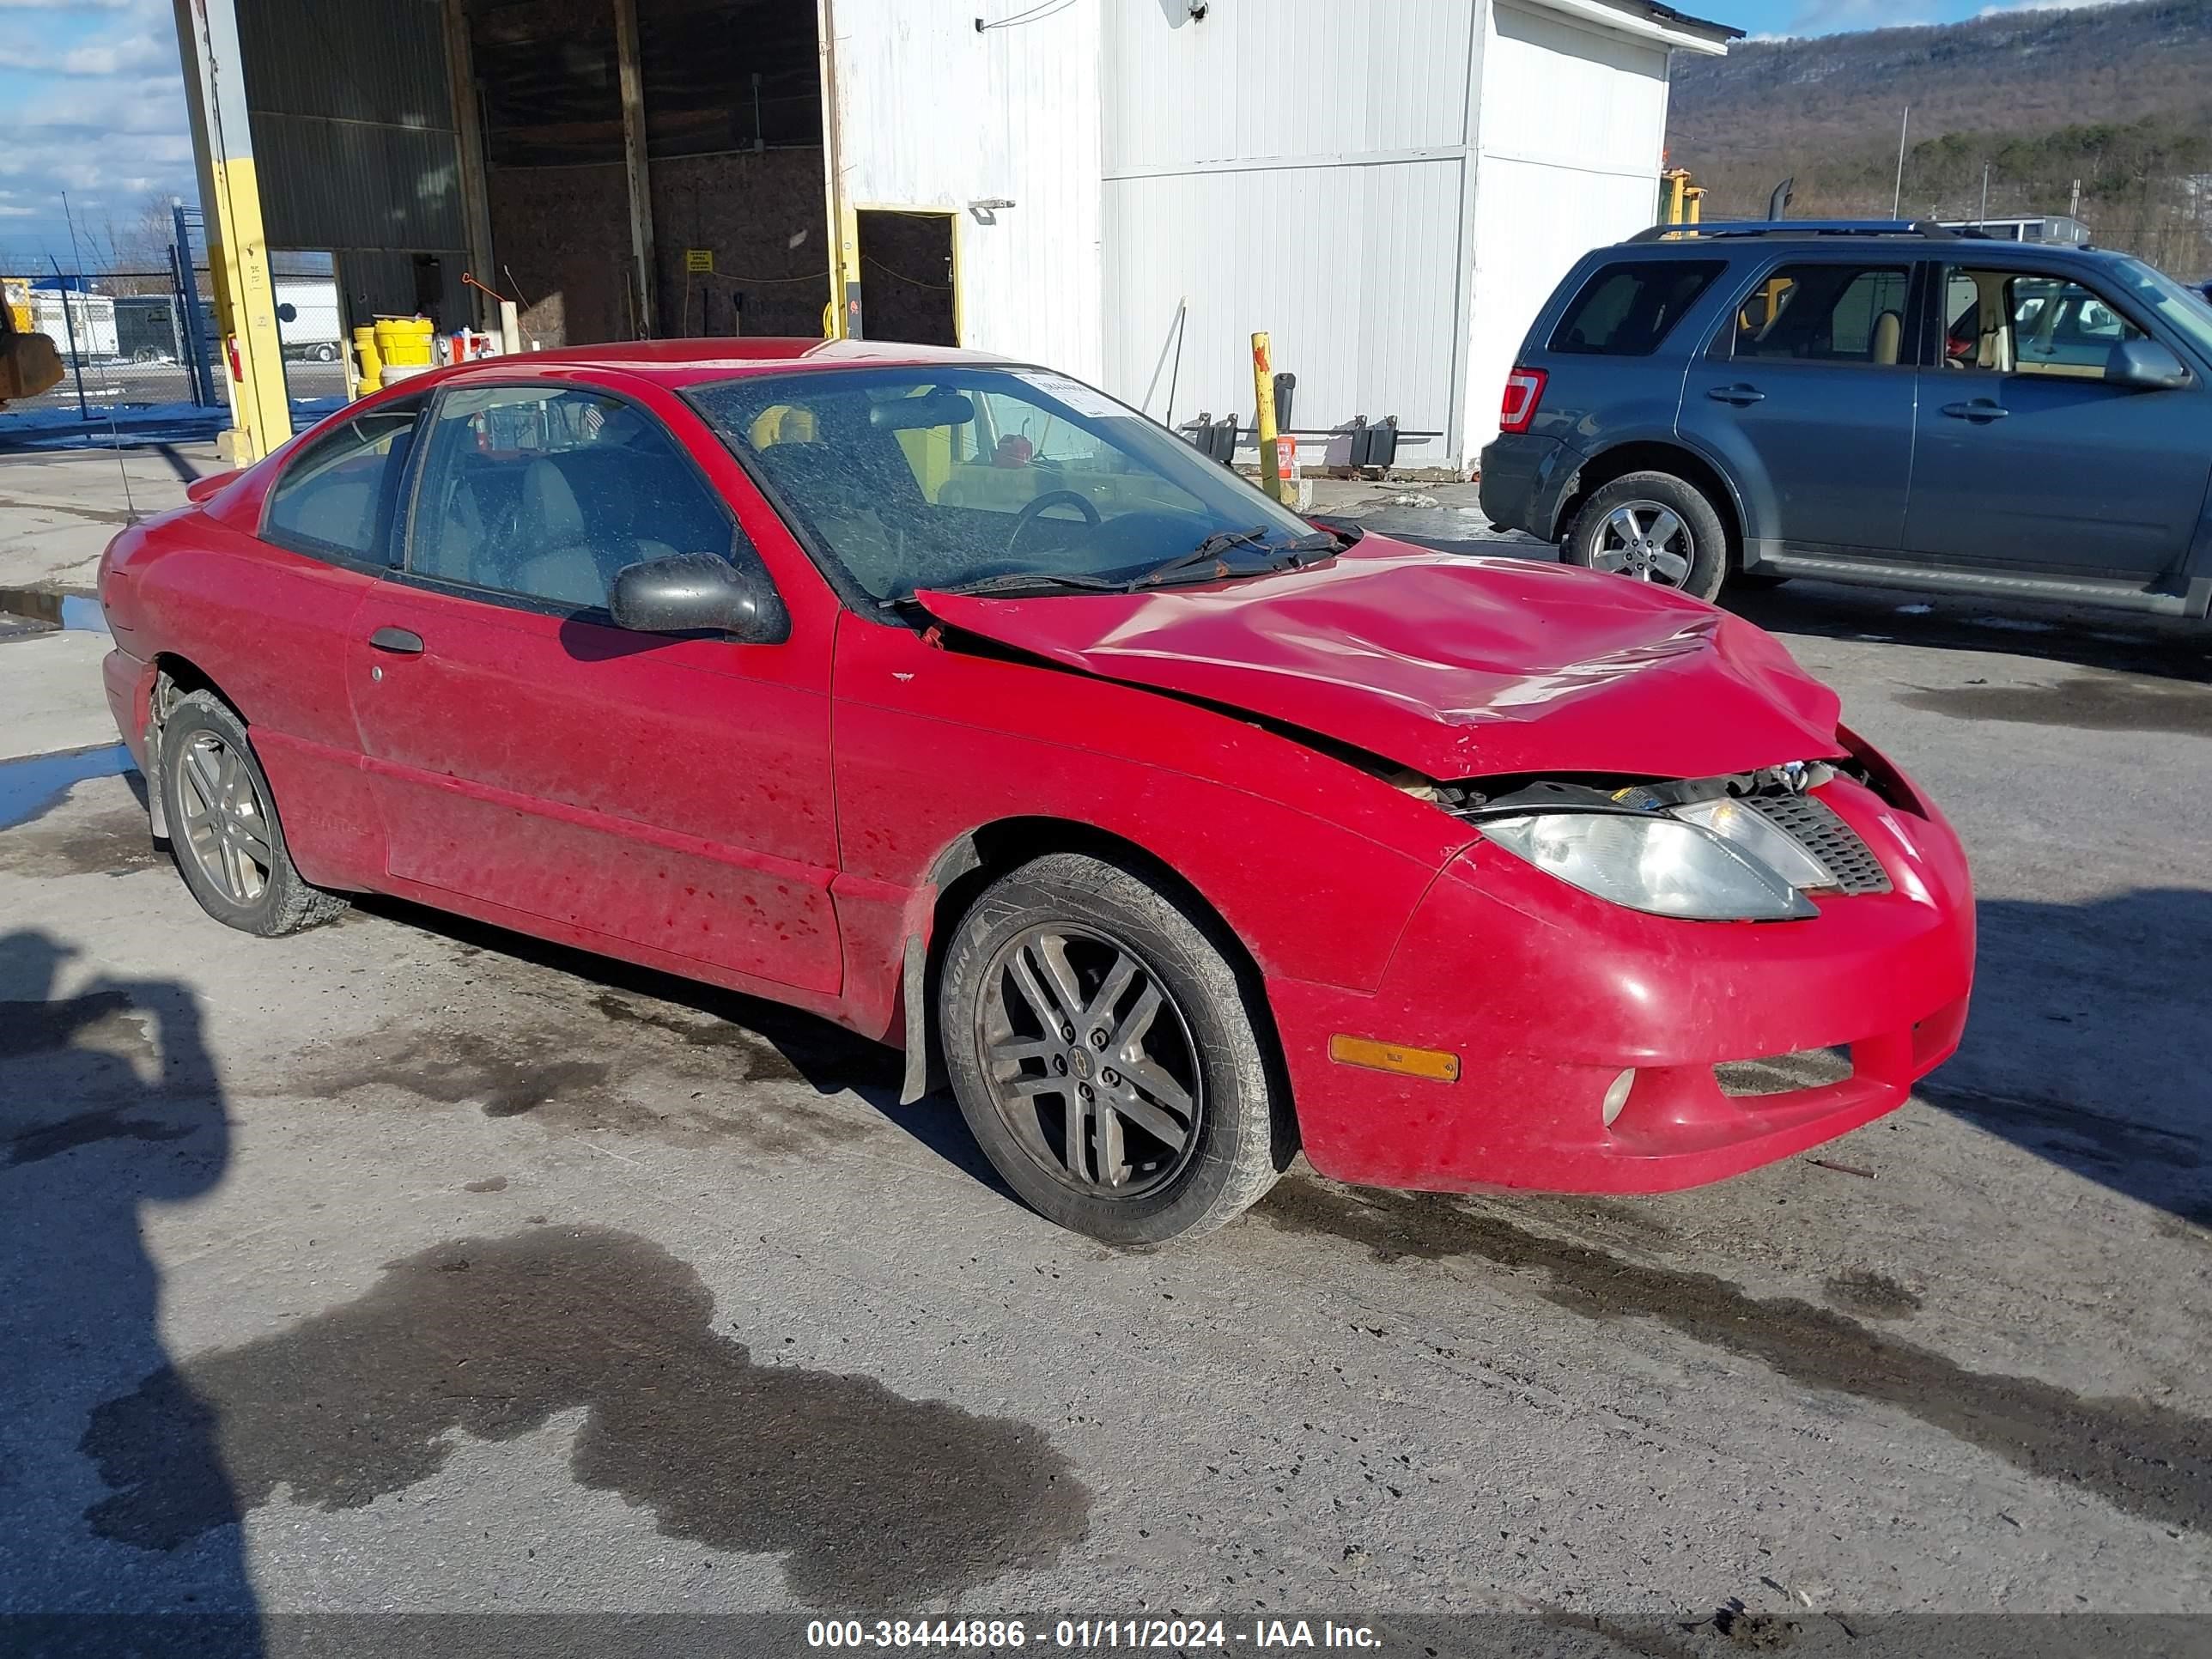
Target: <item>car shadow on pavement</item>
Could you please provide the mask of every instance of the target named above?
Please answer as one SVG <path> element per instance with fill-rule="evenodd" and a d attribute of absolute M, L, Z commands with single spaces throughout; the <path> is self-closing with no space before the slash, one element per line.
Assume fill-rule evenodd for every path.
<path fill-rule="evenodd" d="M 262 1650 L 261 1614 L 248 1577 L 235 1498 L 216 1448 L 213 1414 L 198 1401 L 180 1400 L 160 1456 L 165 1506 L 206 1516 L 208 1527 L 186 1547 L 136 1539 L 115 1506 L 148 1449 L 104 1441 L 100 1407 L 153 1377 L 174 1376 L 160 1325 L 161 1278 L 144 1238 L 147 1206 L 185 1203 L 219 1183 L 231 1157 L 226 1103 L 192 992 L 176 981 L 75 980 L 63 994 L 74 948 L 39 929 L 0 936 L 0 1204 L 7 1245 L 0 1255 L 0 1649 L 12 1654 L 69 1655 L 128 1651 L 254 1656 Z"/>
<path fill-rule="evenodd" d="M 1773 634 L 1874 641 L 1917 648 L 1996 653 L 2153 679 L 2212 684 L 2212 628 L 2203 623 L 2182 623 L 2119 613 L 2106 614 L 1884 588 L 1844 586 L 1800 580 L 1766 589 L 1737 589 L 1723 593 L 1724 607 Z"/>
<path fill-rule="evenodd" d="M 2075 905 L 1998 899 L 1981 902 L 1974 1004 L 1960 1053 L 1915 1090 L 1925 1102 L 2091 1181 L 2199 1226 L 2212 1227 L 2212 1090 L 2207 1090 L 2202 1053 L 2207 985 L 2212 985 L 2212 890 L 2146 888 Z"/>
<path fill-rule="evenodd" d="M 982 1155 L 950 1092 L 940 1087 L 912 1105 L 901 1105 L 903 1054 L 801 1010 L 397 899 L 379 896 L 356 897 L 356 908 L 378 918 L 577 978 L 606 990 L 672 1005 L 737 1027 L 769 1044 L 809 1086 L 823 1096 L 852 1095 L 951 1167 L 1010 1200 L 1015 1196 Z"/>

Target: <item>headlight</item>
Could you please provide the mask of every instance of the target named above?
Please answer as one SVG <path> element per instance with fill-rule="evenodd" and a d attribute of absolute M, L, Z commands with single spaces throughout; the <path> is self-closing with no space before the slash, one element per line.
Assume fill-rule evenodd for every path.
<path fill-rule="evenodd" d="M 1545 871 L 1591 894 L 1626 908 L 1674 918 L 1704 920 L 1778 920 L 1813 916 L 1818 910 L 1792 884 L 1752 854 L 1706 828 L 1663 815 L 1588 812 L 1533 814 L 1487 819 L 1479 826 L 1488 838 Z"/>
<path fill-rule="evenodd" d="M 1723 838 L 1798 890 L 1822 890 L 1840 887 L 1839 878 L 1824 862 L 1741 798 L 1722 797 L 1674 807 L 1672 816 L 1700 826 Z"/>

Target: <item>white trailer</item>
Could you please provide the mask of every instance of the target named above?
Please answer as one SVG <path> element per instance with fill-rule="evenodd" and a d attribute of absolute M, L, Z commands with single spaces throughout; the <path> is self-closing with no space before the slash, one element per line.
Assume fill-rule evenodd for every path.
<path fill-rule="evenodd" d="M 343 347 L 343 337 L 337 283 L 329 277 L 291 277 L 277 276 L 272 284 L 277 308 L 278 331 L 284 355 L 288 359 L 326 362 L 337 362 Z"/>
<path fill-rule="evenodd" d="M 85 362 L 113 358 L 119 353 L 114 301 L 107 295 L 33 288 L 30 295 L 32 331 L 48 336 L 63 356 Z"/>

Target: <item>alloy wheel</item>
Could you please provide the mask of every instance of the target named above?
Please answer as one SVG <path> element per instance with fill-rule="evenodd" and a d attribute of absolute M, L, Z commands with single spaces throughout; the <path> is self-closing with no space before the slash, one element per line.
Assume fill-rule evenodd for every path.
<path fill-rule="evenodd" d="M 1614 507 L 1605 518 L 1589 556 L 1591 568 L 1679 588 L 1687 581 L 1695 562 L 1695 541 L 1680 515 L 1664 504 L 1650 501 L 1631 501 Z"/>
<path fill-rule="evenodd" d="M 185 840 L 198 868 L 223 896 L 241 907 L 257 902 L 266 890 L 273 866 L 273 832 L 267 805 L 240 755 L 217 734 L 203 731 L 193 733 L 177 763 Z"/>
<path fill-rule="evenodd" d="M 1125 1200 L 1158 1191 L 1182 1171 L 1195 1152 L 1205 1106 L 1203 1079 L 1188 1022 L 1164 982 L 1126 944 L 1099 930 L 1055 923 L 1027 927 L 1000 948 L 986 972 L 973 1036 L 996 1110 L 1025 1154 L 1052 1177 L 1090 1197 Z"/>

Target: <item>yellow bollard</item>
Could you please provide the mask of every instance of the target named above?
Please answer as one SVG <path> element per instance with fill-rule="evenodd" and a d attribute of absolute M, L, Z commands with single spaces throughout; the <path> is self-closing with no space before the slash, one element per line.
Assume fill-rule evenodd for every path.
<path fill-rule="evenodd" d="M 359 389 L 363 395 L 380 390 L 382 386 L 382 361 L 378 348 L 375 327 L 372 325 L 360 325 L 353 331 L 356 353 L 359 364 Z"/>
<path fill-rule="evenodd" d="M 1285 488 L 1280 475 L 1276 441 L 1278 436 L 1270 338 L 1267 331 L 1256 331 L 1250 337 L 1255 391 L 1255 414 L 1256 440 L 1260 453 L 1261 483 L 1265 493 L 1279 502 L 1285 500 Z"/>

